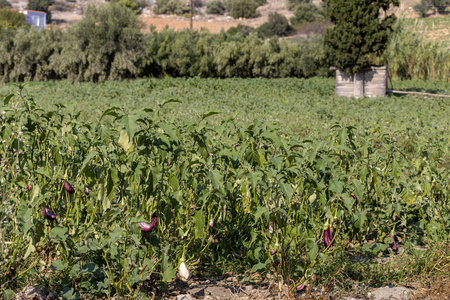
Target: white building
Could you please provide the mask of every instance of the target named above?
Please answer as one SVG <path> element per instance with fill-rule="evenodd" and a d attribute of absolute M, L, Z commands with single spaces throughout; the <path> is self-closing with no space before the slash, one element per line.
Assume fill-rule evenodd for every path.
<path fill-rule="evenodd" d="M 26 16 L 26 22 L 31 25 L 36 27 L 45 29 L 46 27 L 46 13 L 44 12 L 31 10 L 23 9 L 25 10 L 20 10 L 18 11 Z"/>

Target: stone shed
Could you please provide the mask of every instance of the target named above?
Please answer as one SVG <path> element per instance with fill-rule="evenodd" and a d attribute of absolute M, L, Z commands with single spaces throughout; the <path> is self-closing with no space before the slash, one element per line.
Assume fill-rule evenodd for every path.
<path fill-rule="evenodd" d="M 387 73 L 386 66 L 382 66 L 380 67 L 372 67 L 369 69 L 353 75 L 347 75 L 336 68 L 336 84 L 335 91 L 337 95 L 342 96 L 360 98 L 365 96 L 368 97 L 386 96 L 387 80 Z"/>

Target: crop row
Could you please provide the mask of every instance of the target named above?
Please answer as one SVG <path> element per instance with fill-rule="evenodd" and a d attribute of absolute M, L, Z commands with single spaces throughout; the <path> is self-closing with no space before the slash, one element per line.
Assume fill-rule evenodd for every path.
<path fill-rule="evenodd" d="M 336 124 L 327 128 L 327 132 L 321 140 L 290 138 L 275 126 L 256 120 L 245 126 L 239 126 L 231 119 L 212 125 L 208 121 L 218 116 L 217 112 L 205 112 L 195 120 L 174 123 L 165 117 L 164 108 L 178 100 L 168 100 L 154 107 L 127 111 L 118 107 L 106 108 L 95 122 L 80 120 L 80 112 L 69 112 L 62 103 L 44 111 L 20 90 L 5 97 L 1 115 L 0 237 L 2 288 L 7 294 L 32 280 L 52 282 L 63 297 L 74 300 L 81 295 L 127 295 L 144 297 L 149 283 L 167 284 L 177 275 L 186 280 L 192 273 L 200 275 L 202 269 L 236 261 L 254 272 L 276 272 L 293 288 L 313 284 L 319 265 L 338 251 L 345 251 L 356 247 L 368 255 L 397 250 L 398 244 L 408 247 L 448 239 L 449 223 L 449 196 L 448 137 L 441 136 L 439 130 L 433 131 L 419 151 L 401 146 L 394 136 L 380 130 L 362 131 L 350 125 Z M 407 128 L 402 134 L 414 136 Z"/>

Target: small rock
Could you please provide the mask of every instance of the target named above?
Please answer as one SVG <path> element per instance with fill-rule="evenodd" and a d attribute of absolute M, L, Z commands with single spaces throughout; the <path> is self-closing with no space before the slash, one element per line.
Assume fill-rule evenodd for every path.
<path fill-rule="evenodd" d="M 385 286 L 387 287 L 382 287 L 375 290 L 371 293 L 367 293 L 370 299 L 379 300 L 383 300 L 387 299 L 392 300 L 402 300 L 411 299 L 413 295 L 413 291 L 410 289 L 403 287 L 393 287 Z"/>
<path fill-rule="evenodd" d="M 22 292 L 17 293 L 14 297 L 13 299 L 16 300 L 52 300 L 57 299 L 57 298 L 54 293 L 48 291 L 45 287 L 41 286 L 37 286 L 33 287 L 28 286 L 23 289 Z"/>
<path fill-rule="evenodd" d="M 244 286 L 243 289 L 245 292 L 249 293 L 253 291 L 253 286 L 249 285 L 250 286 Z"/>
<path fill-rule="evenodd" d="M 178 295 L 176 298 L 176 300 L 193 300 L 193 297 L 191 295 L 187 294 L 182 294 L 184 295 Z"/>

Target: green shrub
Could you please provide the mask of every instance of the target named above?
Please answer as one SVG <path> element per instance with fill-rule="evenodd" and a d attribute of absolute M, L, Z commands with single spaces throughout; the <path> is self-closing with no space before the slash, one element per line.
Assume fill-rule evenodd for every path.
<path fill-rule="evenodd" d="M 263 5 L 267 4 L 267 0 L 253 0 L 258 6 L 258 7 Z"/>
<path fill-rule="evenodd" d="M 204 5 L 203 1 L 201 0 L 193 0 L 193 6 L 196 7 L 203 7 Z"/>
<path fill-rule="evenodd" d="M 420 3 L 419 3 L 414 6 L 414 10 L 422 17 L 426 17 L 427 12 L 432 8 L 434 9 L 435 13 L 435 15 L 441 14 L 445 14 L 447 8 L 450 4 L 450 0 L 421 0 Z"/>
<path fill-rule="evenodd" d="M 214 0 L 206 4 L 206 13 L 208 14 L 212 14 L 221 15 L 225 13 L 226 9 L 221 0 Z"/>
<path fill-rule="evenodd" d="M 389 69 L 389 74 L 395 78 L 402 79 L 441 80 L 447 82 L 450 80 L 450 51 L 446 48 L 444 43 L 438 42 L 426 42 L 421 35 L 406 30 L 404 21 L 398 20 L 395 25 L 393 33 L 390 38 L 386 51 L 386 57 Z"/>
<path fill-rule="evenodd" d="M 414 6 L 414 10 L 423 18 L 424 17 L 426 17 L 426 15 L 430 8 L 429 2 L 427 1 L 421 1 L 421 2 L 417 4 Z"/>
<path fill-rule="evenodd" d="M 1 9 L 0 10 L 0 28 L 4 27 L 11 28 L 17 28 L 23 25 L 27 25 L 25 15 L 15 11 L 5 8 Z"/>
<path fill-rule="evenodd" d="M 284 36 L 286 36 L 292 33 L 293 29 L 290 25 L 288 20 L 285 16 L 275 12 L 269 14 L 268 22 L 264 23 L 257 29 L 258 33 L 261 37 Z"/>
<path fill-rule="evenodd" d="M 59 63 L 59 71 L 73 81 L 78 81 L 93 80 L 94 82 L 111 78 L 128 78 L 136 76 L 140 71 L 140 67 L 143 57 L 142 35 L 136 14 L 129 9 L 117 4 L 99 6 L 98 8 L 90 6 L 86 9 L 81 21 L 69 29 L 64 36 L 61 54 L 56 59 Z"/>
<path fill-rule="evenodd" d="M 238 35 L 242 37 L 246 37 L 247 36 L 251 33 L 255 31 L 256 30 L 252 27 L 246 25 L 240 24 L 237 25 L 237 26 L 229 28 L 227 32 L 230 36 Z"/>
<path fill-rule="evenodd" d="M 0 9 L 4 8 L 8 8 L 12 7 L 10 3 L 6 0 L 0 0 Z"/>
<path fill-rule="evenodd" d="M 319 9 L 315 4 L 311 3 L 302 3 L 297 5 L 294 9 L 294 15 L 290 20 L 293 26 L 295 26 L 301 24 L 305 22 L 314 22 L 319 20 L 323 18 Z"/>
<path fill-rule="evenodd" d="M 190 8 L 189 5 L 188 7 L 186 2 L 181 1 L 177 0 L 157 0 L 156 2 L 156 6 L 153 10 L 155 14 L 171 14 L 182 15 L 186 14 L 190 12 Z"/>
<path fill-rule="evenodd" d="M 288 10 L 292 10 L 297 6 L 301 4 L 308 4 L 312 2 L 311 0 L 287 0 L 287 8 Z"/>
<path fill-rule="evenodd" d="M 259 15 L 258 14 L 257 10 L 258 4 L 252 0 L 233 0 L 232 3 L 232 7 L 229 15 L 235 19 L 242 18 L 255 18 Z"/>
<path fill-rule="evenodd" d="M 429 1 L 434 8 L 435 10 L 435 14 L 445 14 L 446 10 L 447 7 L 450 6 L 450 0 L 429 0 Z M 423 0 L 421 1 L 426 1 L 424 0 Z"/>
<path fill-rule="evenodd" d="M 110 4 L 113 4 L 118 3 L 118 4 L 128 8 L 132 10 L 135 14 L 139 14 L 140 12 L 139 4 L 133 0 L 111 0 Z"/>

